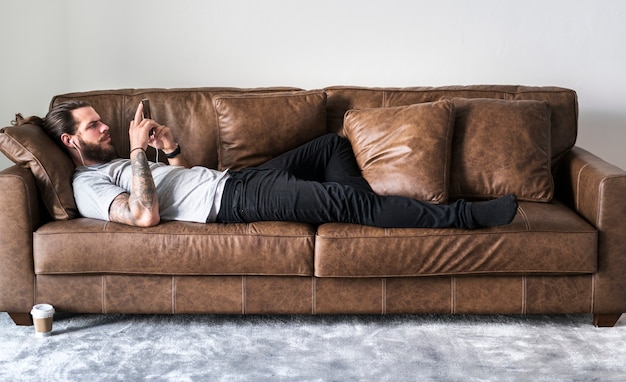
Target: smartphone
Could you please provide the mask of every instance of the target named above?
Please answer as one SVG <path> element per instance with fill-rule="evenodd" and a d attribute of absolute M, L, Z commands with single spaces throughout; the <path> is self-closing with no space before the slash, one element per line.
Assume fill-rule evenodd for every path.
<path fill-rule="evenodd" d="M 143 118 L 146 119 L 151 119 L 151 116 L 150 103 L 148 99 L 142 99 L 141 102 L 143 106 Z"/>
<path fill-rule="evenodd" d="M 151 114 L 150 103 L 148 99 L 142 99 L 141 102 L 143 106 L 143 118 L 146 119 L 151 119 Z M 154 134 L 154 129 L 150 129 L 149 135 L 151 138 Z"/>

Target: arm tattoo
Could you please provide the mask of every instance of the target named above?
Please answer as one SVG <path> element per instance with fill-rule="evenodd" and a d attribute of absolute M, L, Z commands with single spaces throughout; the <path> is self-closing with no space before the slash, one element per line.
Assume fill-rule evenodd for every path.
<path fill-rule="evenodd" d="M 136 225 L 138 218 L 145 212 L 155 212 L 158 213 L 158 199 L 154 182 L 148 163 L 146 153 L 140 150 L 131 160 L 131 167 L 133 176 L 130 194 L 123 193 L 117 196 L 111 205 L 109 213 L 111 221 L 132 225 Z"/>
<path fill-rule="evenodd" d="M 115 198 L 110 207 L 109 213 L 109 217 L 110 221 L 121 223 L 129 225 L 133 225 L 135 220 L 130 211 L 129 206 L 129 194 L 125 193 L 122 193 Z"/>
<path fill-rule="evenodd" d="M 131 161 L 131 165 L 133 176 L 131 191 L 129 201 L 132 210 L 133 204 L 138 204 L 138 207 L 149 209 L 153 208 L 155 201 L 158 202 L 157 197 L 155 184 L 149 167 L 146 154 L 144 151 L 140 151 Z"/>

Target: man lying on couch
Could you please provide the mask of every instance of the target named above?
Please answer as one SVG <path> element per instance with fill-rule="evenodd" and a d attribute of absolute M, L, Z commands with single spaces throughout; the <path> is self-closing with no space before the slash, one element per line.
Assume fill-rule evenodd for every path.
<path fill-rule="evenodd" d="M 375 194 L 361 174 L 348 140 L 335 134 L 324 135 L 256 167 L 235 171 L 219 171 L 197 166 L 190 169 L 181 147 L 175 142 L 171 129 L 150 119 L 143 119 L 143 105 L 139 105 L 129 128 L 130 159 L 117 158 L 116 150 L 111 141 L 109 128 L 89 104 L 75 100 L 56 105 L 44 119 L 33 117 L 24 122 L 38 123 L 59 146 L 66 150 L 77 167 L 73 182 L 74 194 L 81 216 L 138 226 L 153 226 L 164 220 L 229 223 L 263 221 L 289 221 L 316 224 L 339 222 L 385 227 L 411 227 L 434 228 L 455 227 L 465 229 L 496 226 L 510 223 L 517 212 L 517 198 L 511 194 L 493 200 L 478 202 L 458 200 L 448 205 L 437 205 L 399 196 L 382 196 Z M 146 153 L 148 146 L 163 150 L 171 165 L 149 162 Z"/>

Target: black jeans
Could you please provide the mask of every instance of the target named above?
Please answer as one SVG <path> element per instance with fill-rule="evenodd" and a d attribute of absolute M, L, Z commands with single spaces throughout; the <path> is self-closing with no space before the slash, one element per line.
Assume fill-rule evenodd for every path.
<path fill-rule="evenodd" d="M 361 175 L 349 141 L 335 134 L 327 134 L 279 156 L 257 167 L 231 172 L 231 177 L 227 180 L 217 221 L 227 223 L 265 221 L 286 221 L 319 224 L 330 222 L 352 223 L 389 228 L 393 227 L 400 228 L 410 227 L 433 228 L 454 227 L 471 229 L 476 227 L 471 215 L 470 203 L 461 199 L 449 205 L 435 205 L 400 196 L 380 196 L 374 193 L 367 182 Z"/>

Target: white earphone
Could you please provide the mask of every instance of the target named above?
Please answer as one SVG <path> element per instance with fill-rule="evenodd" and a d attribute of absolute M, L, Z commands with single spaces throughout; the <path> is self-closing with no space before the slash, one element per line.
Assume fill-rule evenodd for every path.
<path fill-rule="evenodd" d="M 82 164 L 85 166 L 85 163 L 82 154 L 81 150 L 78 147 L 73 141 L 74 140 L 70 139 L 69 142 L 78 152 L 81 159 Z"/>

